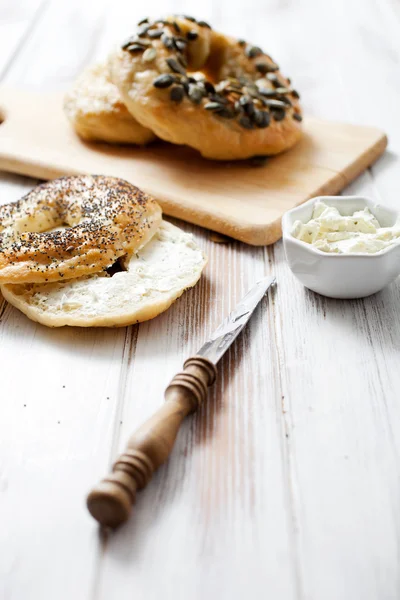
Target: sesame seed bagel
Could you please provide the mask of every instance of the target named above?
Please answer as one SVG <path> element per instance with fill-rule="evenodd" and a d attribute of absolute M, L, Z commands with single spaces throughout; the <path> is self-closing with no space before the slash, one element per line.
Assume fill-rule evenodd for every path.
<path fill-rule="evenodd" d="M 109 60 L 111 80 L 117 87 L 126 106 L 137 121 L 163 139 L 178 144 L 190 145 L 200 151 L 203 156 L 214 159 L 243 159 L 258 155 L 270 155 L 279 153 L 293 146 L 301 135 L 301 112 L 298 93 L 290 86 L 290 81 L 280 73 L 278 65 L 259 48 L 212 30 L 207 23 L 188 17 L 170 17 L 152 22 L 146 19 L 140 23 L 137 35 L 130 38 Z"/>
<path fill-rule="evenodd" d="M 0 206 L 0 283 L 48 282 L 74 278 L 98 272 L 114 263 L 119 257 L 136 250 L 149 241 L 161 223 L 161 209 L 154 199 L 124 180 L 102 176 L 74 176 L 61 178 L 39 185 L 17 202 Z M 62 230 L 48 231 L 62 226 Z"/>
<path fill-rule="evenodd" d="M 124 260 L 125 269 L 112 275 L 104 271 L 100 273 L 67 281 L 37 284 L 0 285 L 3 297 L 33 320 L 50 327 L 72 326 L 85 327 L 120 327 L 151 319 L 167 309 L 188 288 L 194 286 L 200 277 L 207 260 L 191 235 L 184 232 L 170 223 L 163 221 L 155 234 L 146 246 Z"/>
<path fill-rule="evenodd" d="M 123 103 L 118 90 L 109 79 L 108 65 L 104 64 L 96 64 L 87 68 L 76 81 L 73 87 L 66 95 L 64 101 L 64 110 L 71 123 L 80 137 L 86 140 L 103 141 L 111 143 L 144 145 L 155 139 L 153 132 L 139 124 L 132 116 Z"/>

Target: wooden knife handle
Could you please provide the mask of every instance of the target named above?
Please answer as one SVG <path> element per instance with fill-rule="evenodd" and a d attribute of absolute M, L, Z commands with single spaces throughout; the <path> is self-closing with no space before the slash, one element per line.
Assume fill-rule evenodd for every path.
<path fill-rule="evenodd" d="M 216 367 L 210 360 L 195 355 L 184 362 L 184 371 L 175 376 L 165 391 L 166 403 L 136 431 L 130 436 L 125 452 L 119 456 L 113 466 L 112 473 L 100 482 L 87 496 L 87 506 L 91 514 L 101 525 L 114 528 L 128 520 L 137 491 L 145 487 L 151 478 L 154 471 L 167 460 L 171 452 L 181 424 L 186 416 L 197 409 L 206 398 L 208 387 L 212 385 L 216 377 Z"/>

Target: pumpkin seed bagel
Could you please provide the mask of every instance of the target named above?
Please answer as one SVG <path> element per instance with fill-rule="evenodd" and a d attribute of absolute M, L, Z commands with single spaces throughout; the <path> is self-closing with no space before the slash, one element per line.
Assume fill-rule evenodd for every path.
<path fill-rule="evenodd" d="M 279 153 L 293 146 L 301 135 L 301 112 L 298 93 L 291 87 L 290 81 L 280 73 L 278 65 L 259 48 L 212 30 L 207 23 L 184 16 L 171 16 L 162 20 L 152 21 L 145 19 L 139 23 L 137 34 L 125 42 L 120 50 L 109 58 L 110 78 L 117 87 L 126 106 L 135 119 L 162 139 L 178 144 L 185 144 L 197 149 L 205 157 L 215 159 L 243 159 L 258 155 L 270 155 Z M 200 70 L 203 75 L 193 74 Z"/>
<path fill-rule="evenodd" d="M 17 202 L 0 206 L 0 283 L 37 283 L 71 279 L 99 272 L 113 264 L 118 258 L 137 250 L 149 241 L 161 224 L 161 209 L 154 199 L 126 181 L 112 177 L 88 176 L 64 177 L 39 185 Z"/>
<path fill-rule="evenodd" d="M 96 64 L 89 67 L 81 74 L 70 91 L 66 95 L 64 101 L 64 110 L 69 120 L 80 137 L 86 140 L 97 141 L 103 141 L 111 143 L 144 145 L 154 140 L 156 136 L 148 129 L 139 124 L 132 116 L 123 103 L 118 90 L 109 79 L 108 65 L 104 64 Z"/>

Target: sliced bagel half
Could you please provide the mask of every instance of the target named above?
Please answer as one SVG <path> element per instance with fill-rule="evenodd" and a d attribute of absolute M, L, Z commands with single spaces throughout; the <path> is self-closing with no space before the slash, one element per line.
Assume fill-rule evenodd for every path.
<path fill-rule="evenodd" d="M 199 279 L 207 260 L 191 235 L 163 220 L 160 228 L 146 245 L 122 263 L 122 269 L 112 274 L 106 271 L 96 274 L 66 281 L 43 284 L 5 284 L 0 286 L 1 291 L 5 299 L 33 320 L 50 327 L 72 326 L 85 327 L 121 327 L 152 319 L 167 309 L 186 289 L 195 285 Z"/>

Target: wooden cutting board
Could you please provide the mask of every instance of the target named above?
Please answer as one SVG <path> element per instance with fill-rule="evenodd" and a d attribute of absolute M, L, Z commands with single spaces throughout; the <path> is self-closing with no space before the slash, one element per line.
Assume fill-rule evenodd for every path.
<path fill-rule="evenodd" d="M 330 122 L 308 117 L 304 124 L 305 133 L 301 142 L 291 151 L 269 159 L 264 167 L 255 167 L 246 162 L 219 163 L 203 159 L 193 150 L 160 142 L 142 148 L 83 143 L 74 133 L 62 111 L 62 96 L 58 94 L 37 94 L 0 87 L 0 169 L 44 179 L 48 179 L 67 174 L 89 173 L 119 176 L 133 183 L 156 197 L 166 214 L 206 227 L 253 245 L 271 244 L 281 237 L 280 221 L 284 212 L 314 196 L 336 194 L 382 154 L 387 144 L 387 139 L 384 133 L 374 128 Z"/>

